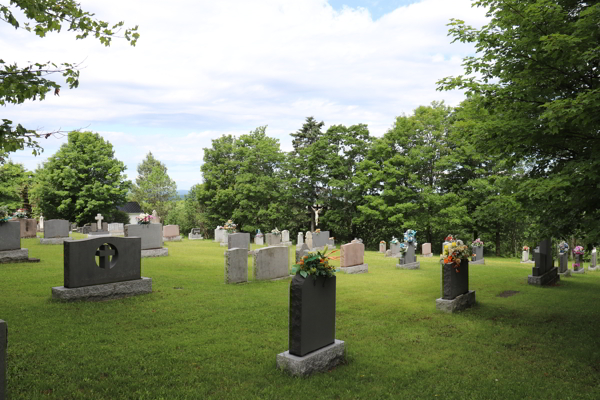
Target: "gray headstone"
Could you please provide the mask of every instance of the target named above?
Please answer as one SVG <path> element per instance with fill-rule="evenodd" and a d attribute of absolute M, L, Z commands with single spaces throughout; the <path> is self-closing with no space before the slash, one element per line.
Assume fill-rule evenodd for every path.
<path fill-rule="evenodd" d="M 108 232 L 108 223 L 106 222 L 102 222 L 102 231 Z"/>
<path fill-rule="evenodd" d="M 248 250 L 241 248 L 233 248 L 225 251 L 225 284 L 247 282 L 248 278 Z"/>
<path fill-rule="evenodd" d="M 479 261 L 483 259 L 483 247 L 481 246 L 477 246 L 472 248 L 473 252 L 475 255 L 472 259 L 471 261 Z"/>
<path fill-rule="evenodd" d="M 290 241 L 289 236 L 289 231 L 287 230 L 283 230 L 281 233 L 281 241 L 284 242 L 288 242 Z"/>
<path fill-rule="evenodd" d="M 392 256 L 396 255 L 400 253 L 400 244 L 399 242 L 397 243 L 390 243 L 390 253 Z"/>
<path fill-rule="evenodd" d="M 129 224 L 125 226 L 124 237 L 139 237 L 142 239 L 141 246 L 141 250 L 154 249 L 163 247 L 163 235 L 162 224 Z"/>
<path fill-rule="evenodd" d="M 279 234 L 268 233 L 264 236 L 266 236 L 266 242 L 267 246 L 272 246 L 276 245 L 281 244 L 281 235 Z"/>
<path fill-rule="evenodd" d="M 313 244 L 312 236 L 312 232 L 308 231 L 307 231 L 305 235 L 305 241 L 309 249 L 311 249 L 314 247 Z"/>
<path fill-rule="evenodd" d="M 563 253 L 558 255 L 558 273 L 564 273 L 567 271 L 568 267 L 568 255 L 567 253 Z"/>
<path fill-rule="evenodd" d="M 457 269 L 460 271 L 456 273 L 456 269 L 453 264 L 442 264 L 442 287 L 443 291 L 442 298 L 450 301 L 458 296 L 468 292 L 468 260 L 461 260 L 461 266 Z"/>
<path fill-rule="evenodd" d="M 7 326 L 6 321 L 0 320 L 0 400 L 5 400 L 6 380 L 6 365 L 7 343 Z"/>
<path fill-rule="evenodd" d="M 114 233 L 124 232 L 124 224 L 120 223 L 112 223 L 108 224 L 108 230 L 109 232 Z"/>
<path fill-rule="evenodd" d="M 257 245 L 264 245 L 264 235 L 262 236 L 255 236 L 254 243 Z"/>
<path fill-rule="evenodd" d="M 302 232 L 299 232 L 297 238 L 297 245 L 302 245 L 304 242 L 304 236 Z"/>
<path fill-rule="evenodd" d="M 319 234 L 312 232 L 312 248 L 318 248 L 323 247 L 329 245 L 329 231 L 321 231 Z"/>
<path fill-rule="evenodd" d="M 289 276 L 289 261 L 288 248 L 283 246 L 275 246 L 271 247 L 267 247 L 256 250 L 254 256 L 254 278 L 258 280 L 271 279 L 275 279 Z"/>
<path fill-rule="evenodd" d="M 400 258 L 399 263 L 400 264 L 407 264 L 414 263 L 416 262 L 415 247 L 412 243 L 409 243 L 407 247 L 407 251 L 404 253 L 403 257 Z"/>
<path fill-rule="evenodd" d="M 551 248 L 551 244 L 549 239 L 544 239 L 534 251 L 534 256 L 535 266 L 532 270 L 532 276 L 540 276 L 548 272 L 554 268 L 552 255 Z"/>
<path fill-rule="evenodd" d="M 54 238 L 63 238 L 69 236 L 69 222 L 66 220 L 58 219 L 49 220 L 45 221 L 45 228 L 44 237 L 45 239 Z"/>
<path fill-rule="evenodd" d="M 306 243 L 302 243 L 301 245 L 297 245 L 296 248 L 296 263 L 298 263 L 303 256 L 308 254 L 309 253 L 309 249 Z"/>
<path fill-rule="evenodd" d="M 250 246 L 250 233 L 233 233 L 228 235 L 228 249 L 232 249 L 237 248 L 249 250 Z"/>
<path fill-rule="evenodd" d="M 102 237 L 68 242 L 64 242 L 64 287 L 73 288 L 132 280 L 141 279 L 141 238 Z"/>
<path fill-rule="evenodd" d="M 592 251 L 591 256 L 591 260 L 590 267 L 595 268 L 597 263 L 597 253 L 595 247 Z"/>
<path fill-rule="evenodd" d="M 18 250 L 21 248 L 20 239 L 20 222 L 12 220 L 6 222 L 0 223 L 0 251 L 14 250 Z"/>

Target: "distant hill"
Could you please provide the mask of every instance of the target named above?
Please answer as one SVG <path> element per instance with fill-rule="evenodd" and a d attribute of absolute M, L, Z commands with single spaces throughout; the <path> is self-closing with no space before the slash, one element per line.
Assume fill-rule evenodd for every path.
<path fill-rule="evenodd" d="M 189 192 L 189 190 L 177 190 L 178 197 L 179 196 L 182 200 Z"/>

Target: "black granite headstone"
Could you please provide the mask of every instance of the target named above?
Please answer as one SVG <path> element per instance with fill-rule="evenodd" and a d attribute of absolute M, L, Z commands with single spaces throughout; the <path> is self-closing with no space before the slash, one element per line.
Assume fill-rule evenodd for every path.
<path fill-rule="evenodd" d="M 68 242 L 64 242 L 64 287 L 73 288 L 132 280 L 141 279 L 141 238 L 137 237 L 124 238 L 120 237 L 101 237 Z"/>
<path fill-rule="evenodd" d="M 458 268 L 459 272 L 456 272 L 455 264 L 442 264 L 442 285 L 443 291 L 442 298 L 448 300 L 452 300 L 458 296 L 467 293 L 469 289 L 468 280 L 468 272 L 469 260 L 464 258 L 461 262 L 461 266 Z"/>
<path fill-rule="evenodd" d="M 319 276 L 316 281 L 312 275 L 304 279 L 300 274 L 296 274 L 292 280 L 290 286 L 289 319 L 289 353 L 300 357 L 326 346 L 333 344 L 335 340 L 335 312 L 336 290 L 336 278 Z"/>
<path fill-rule="evenodd" d="M 474 248 L 473 246 L 473 251 L 475 255 L 475 256 L 472 257 L 471 261 L 478 261 L 482 259 L 483 259 L 483 247 L 481 246 L 475 246 Z"/>
<path fill-rule="evenodd" d="M 568 255 L 567 253 L 563 253 L 558 255 L 558 265 L 559 263 L 558 272 L 560 273 L 564 273 L 567 271 L 568 267 Z"/>
<path fill-rule="evenodd" d="M 544 239 L 534 250 L 534 255 L 535 267 L 532 268 L 532 276 L 539 276 L 543 275 L 548 272 L 554 268 L 552 255 L 551 248 L 551 244 L 550 239 Z"/>

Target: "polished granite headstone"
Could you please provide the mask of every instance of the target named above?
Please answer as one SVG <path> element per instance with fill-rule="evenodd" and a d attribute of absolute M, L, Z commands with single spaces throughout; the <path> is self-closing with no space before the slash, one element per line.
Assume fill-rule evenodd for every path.
<path fill-rule="evenodd" d="M 438 310 L 451 313 L 463 310 L 475 304 L 475 291 L 469 289 L 469 278 L 468 274 L 469 266 L 469 259 L 463 259 L 459 268 L 456 268 L 454 264 L 450 263 L 441 265 L 442 271 L 442 297 L 436 300 L 436 307 Z"/>
<path fill-rule="evenodd" d="M 397 265 L 395 266 L 399 269 L 420 269 L 420 264 L 417 260 L 415 253 L 415 246 L 411 243 L 409 243 L 406 252 L 400 257 Z"/>
<path fill-rule="evenodd" d="M 528 284 L 539 286 L 544 286 L 551 285 L 560 280 L 558 273 L 558 268 L 554 267 L 554 263 L 552 255 L 552 248 L 550 239 L 545 239 L 535 248 L 533 253 L 535 265 L 532 269 L 532 275 L 528 275 Z"/>

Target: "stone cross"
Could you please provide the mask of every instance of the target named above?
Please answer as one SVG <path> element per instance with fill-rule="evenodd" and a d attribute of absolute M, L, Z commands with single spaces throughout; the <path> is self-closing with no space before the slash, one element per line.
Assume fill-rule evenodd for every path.
<path fill-rule="evenodd" d="M 102 230 L 102 221 L 104 218 L 99 212 L 95 218 L 96 221 L 97 219 L 97 226 L 98 230 Z"/>
<path fill-rule="evenodd" d="M 114 256 L 116 254 L 115 250 L 111 248 L 111 246 L 107 244 L 104 244 L 100 246 L 96 252 L 96 256 L 100 257 L 99 258 L 99 267 L 103 269 L 110 268 L 111 266 L 111 256 Z"/>

